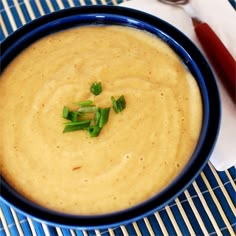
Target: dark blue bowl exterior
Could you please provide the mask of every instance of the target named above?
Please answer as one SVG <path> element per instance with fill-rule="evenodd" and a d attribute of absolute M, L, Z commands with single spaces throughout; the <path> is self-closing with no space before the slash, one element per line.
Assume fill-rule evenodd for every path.
<path fill-rule="evenodd" d="M 220 124 L 220 98 L 215 78 L 206 60 L 200 52 L 188 38 L 175 28 L 169 24 L 158 18 L 138 11 L 121 7 L 97 6 L 91 6 L 87 7 L 80 7 L 67 9 L 50 14 L 31 22 L 18 30 L 10 36 L 2 43 L 1 48 L 2 52 L 1 57 L 1 71 L 25 48 L 38 39 L 52 33 L 72 27 L 84 25 L 121 25 L 133 27 L 148 31 L 156 35 L 168 44 L 179 56 L 184 64 L 191 72 L 196 79 L 200 88 L 203 101 L 204 116 L 202 130 L 198 145 L 191 159 L 188 164 L 179 176 L 165 189 L 160 193 L 143 203 L 126 210 L 104 215 L 84 216 L 72 215 L 55 212 L 37 205 L 24 198 L 8 185 L 4 178 L 0 181 L 1 196 L 1 200 L 14 207 L 18 210 L 35 218 L 44 221 L 49 224 L 56 225 L 62 225 L 66 227 L 95 228 L 105 228 L 131 222 L 154 212 L 162 208 L 175 198 L 189 186 L 207 163 L 216 141 Z"/>

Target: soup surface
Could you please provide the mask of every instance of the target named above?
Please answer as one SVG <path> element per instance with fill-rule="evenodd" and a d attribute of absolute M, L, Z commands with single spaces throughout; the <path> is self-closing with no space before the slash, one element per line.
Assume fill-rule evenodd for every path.
<path fill-rule="evenodd" d="M 128 208 L 149 198 L 163 189 L 179 174 L 189 160 L 198 140 L 201 128 L 202 116 L 202 104 L 200 92 L 196 81 L 186 69 L 174 52 L 162 41 L 149 33 L 131 28 L 119 26 L 92 26 L 75 28 L 53 34 L 37 41 L 17 56 L 3 72 L 0 79 L 0 118 L 1 122 L 0 137 L 0 164 L 2 176 L 18 191 L 24 196 L 41 205 L 61 212 L 81 214 L 100 214 Z M 124 95 L 126 102 L 126 107 L 122 112 L 117 114 L 111 109 L 108 122 L 97 137 L 91 139 L 86 131 L 62 133 L 65 121 L 61 116 L 64 105 L 75 110 L 74 102 L 90 100 L 101 107 L 111 107 L 111 96 L 117 97 Z M 90 91 L 90 87 L 93 82 L 102 82 L 103 92 L 95 97 Z"/>

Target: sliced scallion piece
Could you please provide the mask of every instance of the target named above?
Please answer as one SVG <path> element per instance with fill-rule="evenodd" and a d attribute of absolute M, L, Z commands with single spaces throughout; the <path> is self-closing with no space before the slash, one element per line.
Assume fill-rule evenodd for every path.
<path fill-rule="evenodd" d="M 68 107 L 64 106 L 63 110 L 62 115 L 63 118 L 68 119 L 69 115 L 69 111 L 70 112 Z"/>
<path fill-rule="evenodd" d="M 98 125 L 100 129 L 101 128 L 107 123 L 109 115 L 110 109 L 110 107 L 106 107 L 108 108 L 101 108 L 100 113 L 100 117 Z"/>
<path fill-rule="evenodd" d="M 89 126 L 87 129 L 89 133 L 90 137 L 97 137 L 99 134 L 101 130 L 101 128 L 100 128 L 96 125 L 92 126 Z"/>
<path fill-rule="evenodd" d="M 97 109 L 95 113 L 94 121 L 97 126 L 99 123 L 99 122 L 101 115 L 101 108 L 97 108 Z"/>
<path fill-rule="evenodd" d="M 83 121 L 74 122 L 70 122 L 65 124 L 65 129 L 64 127 L 63 133 L 74 131 L 79 130 L 83 130 L 89 127 L 91 122 L 91 120 L 81 120 Z"/>
<path fill-rule="evenodd" d="M 112 95 L 111 99 L 114 111 L 117 113 L 118 113 L 125 109 L 126 105 L 126 101 L 125 100 L 124 95 L 121 96 L 116 100 Z"/>
<path fill-rule="evenodd" d="M 95 96 L 99 95 L 102 91 L 102 87 L 101 82 L 95 83 L 97 82 L 95 82 L 91 85 L 90 90 Z"/>
<path fill-rule="evenodd" d="M 94 101 L 89 100 L 78 102 L 77 102 L 74 104 L 82 107 L 90 106 L 94 103 L 92 102 Z"/>
<path fill-rule="evenodd" d="M 97 109 L 96 106 L 92 105 L 93 106 L 84 106 L 79 108 L 78 111 L 78 112 L 83 113 L 91 113 L 96 112 Z"/>

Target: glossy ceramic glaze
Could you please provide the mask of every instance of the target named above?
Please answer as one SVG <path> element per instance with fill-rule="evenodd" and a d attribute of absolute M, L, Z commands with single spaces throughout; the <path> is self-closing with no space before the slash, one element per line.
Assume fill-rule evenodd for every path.
<path fill-rule="evenodd" d="M 47 15 L 36 20 L 21 28 L 6 39 L 1 46 L 2 51 L 1 58 L 1 70 L 4 70 L 11 60 L 26 47 L 38 39 L 54 32 L 76 26 L 87 25 L 123 25 L 146 30 L 156 35 L 164 41 L 173 49 L 196 79 L 200 88 L 203 102 L 203 110 L 204 114 L 201 135 L 197 147 L 188 164 L 177 178 L 166 188 L 163 191 L 152 198 L 136 206 L 126 210 L 109 214 L 89 216 L 82 216 L 58 213 L 38 206 L 31 202 L 21 196 L 10 187 L 2 177 L 1 182 L 1 200 L 21 211 L 29 215 L 39 219 L 45 221 L 49 224 L 58 224 L 70 227 L 74 226 L 82 228 L 105 228 L 130 222 L 160 209 L 166 205 L 183 191 L 196 178 L 207 162 L 213 149 L 217 136 L 220 123 L 220 99 L 215 79 L 210 67 L 205 59 L 200 52 L 188 38 L 172 26 L 165 22 L 153 16 L 134 10 L 117 7 L 94 6 L 92 7 L 83 7 L 67 9 Z"/>

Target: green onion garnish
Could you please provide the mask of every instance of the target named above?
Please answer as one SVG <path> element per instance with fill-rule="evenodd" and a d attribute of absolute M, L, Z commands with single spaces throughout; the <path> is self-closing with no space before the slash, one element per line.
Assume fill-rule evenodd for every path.
<path fill-rule="evenodd" d="M 82 107 L 90 106 L 94 103 L 92 102 L 94 101 L 89 100 L 78 102 L 77 102 L 74 104 Z"/>
<path fill-rule="evenodd" d="M 126 102 L 124 98 L 124 95 L 121 96 L 116 100 L 112 95 L 111 99 L 114 111 L 117 113 L 118 113 L 125 109 L 126 105 Z"/>
<path fill-rule="evenodd" d="M 79 130 L 87 130 L 90 136 L 90 137 L 94 137 L 98 136 L 101 130 L 108 121 L 109 114 L 110 110 L 110 107 L 103 108 L 97 107 L 93 105 L 93 101 L 89 100 L 85 100 L 80 102 L 74 103 L 79 106 L 78 110 L 76 111 L 70 111 L 68 107 L 64 106 L 62 114 L 62 117 L 71 121 L 64 124 L 65 126 L 63 132 L 64 133 Z M 118 113 L 125 109 L 126 105 L 126 102 L 123 95 L 116 100 L 112 95 L 111 99 L 113 108 L 116 113 Z M 97 96 L 98 95 L 102 92 L 102 89 L 101 82 L 97 83 L 94 82 L 91 87 L 90 89 L 93 94 Z M 87 116 L 88 114 L 86 113 L 93 113 L 94 117 L 93 116 L 93 120 L 87 118 L 87 120 L 81 119 L 82 116 Z"/>
<path fill-rule="evenodd" d="M 69 108 L 65 106 L 64 105 L 62 116 L 63 118 L 68 119 L 69 115 Z"/>
<path fill-rule="evenodd" d="M 110 107 L 106 108 L 101 108 L 100 113 L 100 117 L 98 125 L 100 129 L 101 128 L 107 123 L 109 115 Z"/>
<path fill-rule="evenodd" d="M 97 109 L 95 113 L 94 121 L 97 126 L 99 123 L 99 122 L 101 115 L 101 108 L 97 108 Z"/>
<path fill-rule="evenodd" d="M 95 96 L 99 95 L 102 91 L 102 87 L 101 82 L 95 83 L 97 82 L 95 82 L 91 85 L 90 90 Z"/>
<path fill-rule="evenodd" d="M 89 126 L 87 129 L 89 133 L 90 137 L 97 137 L 99 134 L 101 130 L 101 128 L 100 128 L 96 125 L 94 126 Z"/>
<path fill-rule="evenodd" d="M 70 122 L 65 124 L 65 129 L 64 127 L 63 133 L 68 132 L 79 130 L 84 130 L 84 129 L 89 127 L 90 126 L 91 120 L 85 120 L 81 121 L 75 122 Z"/>
<path fill-rule="evenodd" d="M 78 111 L 78 112 L 83 113 L 92 113 L 96 111 L 97 110 L 96 106 L 92 105 L 93 106 L 84 106 L 79 108 Z"/>

